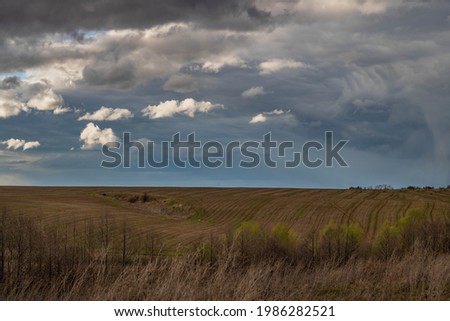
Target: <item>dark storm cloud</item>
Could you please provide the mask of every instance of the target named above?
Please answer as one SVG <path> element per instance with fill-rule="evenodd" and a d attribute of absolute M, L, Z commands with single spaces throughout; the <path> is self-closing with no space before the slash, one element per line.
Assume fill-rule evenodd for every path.
<path fill-rule="evenodd" d="M 377 153 L 386 153 L 403 158 L 418 158 L 431 155 L 434 149 L 432 133 L 422 111 L 416 106 L 407 100 L 403 99 L 388 99 L 380 102 L 357 100 L 345 106 L 343 111 L 335 121 L 336 129 L 345 137 L 349 137 L 351 141 L 350 145 L 355 147 L 360 150 L 370 150 Z"/>
<path fill-rule="evenodd" d="M 73 32 L 80 29 L 89 30 L 97 30 L 131 28 L 146 28 L 171 22 L 196 22 L 201 25 L 212 27 L 232 29 L 253 29 L 268 22 L 270 18 L 270 13 L 259 9 L 254 5 L 252 0 L 228 0 L 224 1 L 208 0 L 168 0 L 160 1 L 132 0 L 128 1 L 120 0 L 111 0 L 107 1 L 101 0 L 71 0 L 67 1 L 49 0 L 38 1 L 28 0 L 18 0 L 14 1 L 2 0 L 0 4 L 0 29 L 2 33 L 9 35 L 28 35 L 32 33 L 59 32 Z"/>
<path fill-rule="evenodd" d="M 167 30 L 127 31 L 116 33 L 110 33 L 97 43 L 93 43 L 90 50 L 95 51 L 83 68 L 82 74 L 83 78 L 78 84 L 126 89 L 153 79 L 167 79 L 177 73 L 182 66 L 196 62 L 203 62 L 208 61 L 215 64 L 215 59 L 219 59 L 223 56 L 227 57 L 245 49 L 248 43 L 248 37 L 239 35 L 224 35 L 219 32 L 193 29 L 189 26 L 174 25 L 167 28 Z M 194 91 L 191 85 L 189 90 Z"/>
<path fill-rule="evenodd" d="M 385 15 L 387 18 L 385 24 L 378 24 L 378 28 L 372 28 L 375 31 L 383 27 L 387 29 L 393 28 L 397 33 L 408 32 L 423 33 L 427 33 L 442 29 L 448 29 L 450 2 L 446 0 L 404 0 L 403 3 L 394 10 L 388 11 Z"/>
<path fill-rule="evenodd" d="M 3 79 L 0 83 L 0 90 L 7 90 L 14 89 L 20 86 L 21 84 L 21 82 L 19 78 L 15 76 L 11 76 L 13 77 L 7 77 Z"/>
<path fill-rule="evenodd" d="M 164 84 L 163 89 L 166 90 L 175 92 L 180 93 L 189 93 L 197 90 L 197 85 L 194 78 L 188 75 L 182 74 L 178 74 L 170 77 Z"/>
<path fill-rule="evenodd" d="M 136 84 L 137 78 L 135 65 L 131 60 L 126 59 L 121 61 L 100 61 L 97 63 L 86 66 L 83 71 L 83 81 L 92 86 L 105 86 L 119 88 L 128 88 L 133 86 Z"/>
<path fill-rule="evenodd" d="M 31 36 L 30 33 L 23 37 L 16 37 L 0 39 L 0 66 L 0 72 L 10 72 L 23 71 L 28 68 L 55 62 L 63 62 L 70 59 L 79 59 L 85 57 L 84 53 L 69 47 L 61 47 L 55 46 L 61 39 L 55 38 L 49 39 Z M 1 36 L 2 31 L 0 31 L 0 38 Z"/>

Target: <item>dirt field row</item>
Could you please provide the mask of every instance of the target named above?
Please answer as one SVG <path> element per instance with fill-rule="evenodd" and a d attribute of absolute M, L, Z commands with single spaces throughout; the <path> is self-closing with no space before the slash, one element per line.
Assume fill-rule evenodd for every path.
<path fill-rule="evenodd" d="M 106 219 L 110 224 L 118 226 L 125 224 L 133 231 L 133 237 L 149 235 L 156 236 L 167 245 L 187 244 L 232 230 L 244 221 L 255 221 L 268 230 L 277 223 L 287 223 L 300 237 L 311 231 L 317 231 L 331 220 L 337 223 L 358 223 L 369 238 L 373 237 L 386 220 L 393 221 L 404 215 L 410 208 L 424 208 L 431 219 L 439 217 L 450 219 L 450 190 L 341 190 L 295 189 L 221 188 L 148 188 L 112 187 L 0 187 L 0 205 L 13 214 L 38 217 L 44 225 L 71 226 L 66 228 L 75 231 L 87 225 L 96 225 Z"/>

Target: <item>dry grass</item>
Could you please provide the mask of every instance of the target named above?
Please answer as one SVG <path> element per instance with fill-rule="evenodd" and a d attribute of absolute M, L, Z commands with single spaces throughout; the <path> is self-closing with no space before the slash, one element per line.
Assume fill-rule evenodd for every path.
<path fill-rule="evenodd" d="M 395 247 L 388 257 L 379 254 L 365 245 L 348 257 L 344 251 L 338 251 L 341 255 L 325 256 L 329 249 L 321 250 L 322 239 L 318 238 L 317 248 L 311 252 L 303 242 L 292 244 L 292 234 L 286 234 L 282 228 L 274 229 L 271 234 L 260 230 L 257 224 L 248 224 L 225 237 L 198 244 L 192 251 L 179 250 L 169 255 L 156 250 L 144 255 L 143 248 L 135 248 L 136 244 L 130 244 L 115 252 L 105 242 L 105 226 L 100 227 L 104 234 L 97 233 L 103 242 L 89 241 L 91 233 L 81 235 L 77 246 L 57 230 L 42 231 L 33 221 L 20 218 L 10 218 L 3 212 L 2 219 L 0 250 L 1 273 L 0 278 L 0 299 L 5 300 L 446 300 L 450 299 L 450 249 L 427 242 L 428 237 L 418 234 L 412 245 L 400 252 Z M 434 232 L 428 225 L 426 232 Z M 334 251 L 339 249 L 333 244 Z"/>
<path fill-rule="evenodd" d="M 76 266 L 72 269 L 50 279 L 27 276 L 7 289 L 0 287 L 2 300 L 446 300 L 450 299 L 450 254 L 432 255 L 417 247 L 413 252 L 399 258 L 394 258 L 384 261 L 373 259 L 366 260 L 362 259 L 350 260 L 346 264 L 338 266 L 329 263 L 316 266 L 312 269 L 306 269 L 301 265 L 294 265 L 282 260 L 265 260 L 242 265 L 232 258 L 222 258 L 220 262 L 212 266 L 202 261 L 196 255 L 167 258 L 159 258 L 146 264 L 138 263 L 128 265 L 124 267 L 110 267 L 109 271 L 105 270 L 103 265 L 96 263 Z"/>

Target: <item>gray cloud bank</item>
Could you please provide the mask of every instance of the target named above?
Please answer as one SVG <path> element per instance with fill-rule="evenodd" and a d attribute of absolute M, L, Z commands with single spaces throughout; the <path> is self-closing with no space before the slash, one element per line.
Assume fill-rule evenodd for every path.
<path fill-rule="evenodd" d="M 223 1 L 207 0 L 172 0 L 158 1 L 134 0 L 130 1 L 116 0 L 101 1 L 74 0 L 64 1 L 46 0 L 40 1 L 22 0 L 12 1 L 2 0 L 0 4 L 0 28 L 4 34 L 13 35 L 29 35 L 33 33 L 62 32 L 72 32 L 79 40 L 83 40 L 82 34 L 76 32 L 80 30 L 139 29 L 143 29 L 172 22 L 187 22 L 194 21 L 203 26 L 219 28 L 231 28 L 243 30 L 253 29 L 270 20 L 270 13 L 258 8 L 253 0 L 227 0 Z"/>

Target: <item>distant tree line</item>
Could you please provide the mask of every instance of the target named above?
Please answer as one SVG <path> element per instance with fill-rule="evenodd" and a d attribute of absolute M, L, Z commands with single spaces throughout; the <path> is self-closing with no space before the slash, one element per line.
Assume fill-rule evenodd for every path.
<path fill-rule="evenodd" d="M 368 186 L 364 187 L 360 186 L 352 186 L 348 188 L 351 190 L 394 190 L 394 189 L 391 185 L 387 184 L 378 184 L 380 185 Z M 414 186 L 410 185 L 410 186 L 399 188 L 402 190 L 441 190 L 450 189 L 450 185 L 447 185 L 447 187 L 443 187 L 425 186 Z"/>

